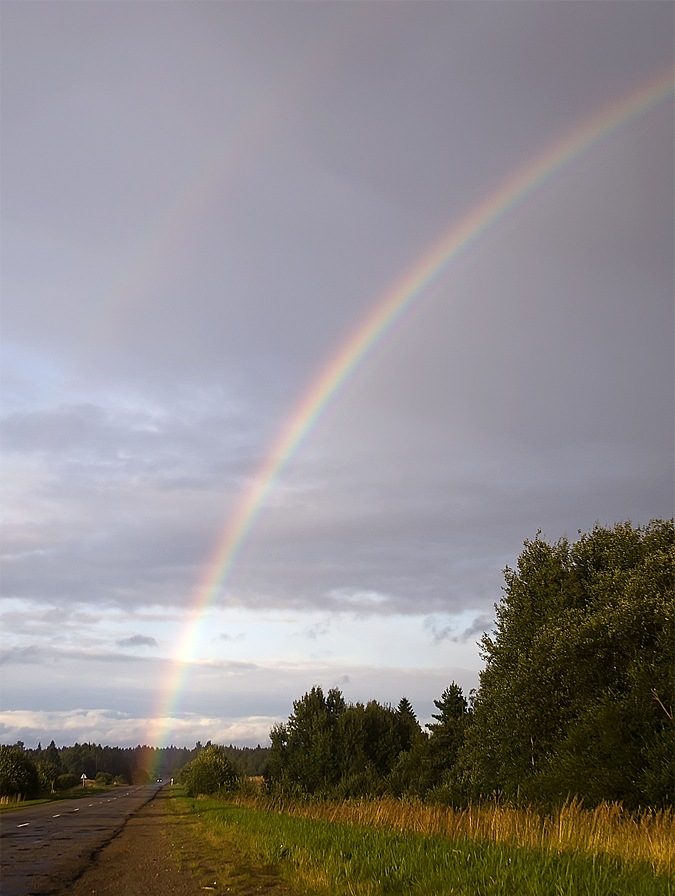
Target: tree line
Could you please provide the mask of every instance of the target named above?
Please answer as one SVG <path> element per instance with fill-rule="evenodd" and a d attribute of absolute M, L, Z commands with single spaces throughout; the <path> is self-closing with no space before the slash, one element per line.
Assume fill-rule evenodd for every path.
<path fill-rule="evenodd" d="M 454 681 L 435 702 L 434 721 L 422 728 L 405 696 L 396 707 L 375 702 L 347 704 L 339 690 L 314 687 L 295 703 L 287 722 L 273 727 L 266 779 L 272 792 L 342 798 L 386 794 L 417 797 L 460 805 L 473 800 L 496 797 L 553 805 L 574 796 L 593 806 L 604 800 L 622 802 L 627 808 L 673 806 L 675 795 L 675 727 L 672 708 L 675 695 L 675 533 L 673 521 L 655 520 L 643 528 L 624 523 L 608 528 L 597 526 L 572 544 L 565 538 L 551 545 L 539 536 L 525 543 L 515 569 L 507 568 L 493 633 L 484 635 L 480 644 L 484 663 L 478 690 L 467 697 Z"/>
<path fill-rule="evenodd" d="M 211 746 L 210 742 L 203 746 L 199 740 L 192 749 L 172 746 L 159 748 L 143 745 L 127 748 L 88 743 L 57 747 L 53 740 L 46 748 L 27 749 L 21 741 L 11 745 L 0 746 L 0 797 L 31 798 L 44 794 L 67 790 L 80 784 L 82 775 L 103 785 L 122 784 L 142 784 L 158 778 L 171 778 Z M 244 776 L 262 775 L 269 749 L 259 746 L 253 748 L 230 745 L 220 748 L 238 774 Z"/>

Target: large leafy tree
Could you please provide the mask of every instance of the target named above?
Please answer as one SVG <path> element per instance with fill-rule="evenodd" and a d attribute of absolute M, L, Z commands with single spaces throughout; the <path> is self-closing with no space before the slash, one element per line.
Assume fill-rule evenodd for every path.
<path fill-rule="evenodd" d="M 338 720 L 347 707 L 339 689 L 333 688 L 325 696 L 321 687 L 315 686 L 301 698 L 293 702 L 293 711 L 286 723 L 274 726 L 270 733 L 271 746 L 267 769 L 267 779 L 283 786 L 291 786 L 308 793 L 324 792 L 331 789 L 340 779 L 341 769 L 338 759 L 340 752 L 338 741 Z"/>
<path fill-rule="evenodd" d="M 37 768 L 24 750 L 18 746 L 0 746 L 0 796 L 18 799 L 28 799 L 38 795 L 40 786 Z"/>
<path fill-rule="evenodd" d="M 604 799 L 623 801 L 627 806 L 672 804 L 674 798 L 673 763 L 675 744 L 672 701 L 675 690 L 675 533 L 672 521 L 655 520 L 643 528 L 623 523 L 607 529 L 598 525 L 572 545 L 566 538 L 549 545 L 540 536 L 525 545 L 515 570 L 506 568 L 504 594 L 496 610 L 495 634 L 483 637 L 484 668 L 462 759 L 475 793 L 501 792 L 509 797 L 523 796 L 551 802 L 575 794 L 594 804 Z"/>

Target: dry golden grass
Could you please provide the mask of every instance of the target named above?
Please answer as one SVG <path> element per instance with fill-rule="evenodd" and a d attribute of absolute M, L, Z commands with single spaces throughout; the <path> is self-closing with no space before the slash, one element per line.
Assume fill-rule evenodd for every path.
<path fill-rule="evenodd" d="M 675 863 L 675 816 L 672 810 L 648 811 L 629 813 L 618 804 L 602 804 L 594 809 L 585 809 L 578 801 L 572 801 L 553 813 L 544 816 L 534 810 L 494 804 L 478 804 L 462 809 L 385 798 L 363 801 L 289 803 L 277 808 L 288 814 L 327 821 L 358 825 L 386 827 L 397 831 L 510 844 L 525 847 L 535 847 L 559 851 L 574 851 L 591 855 L 606 854 L 628 861 L 648 861 L 657 872 L 671 872 Z M 242 798 L 240 802 L 249 806 L 260 805 L 260 799 Z"/>

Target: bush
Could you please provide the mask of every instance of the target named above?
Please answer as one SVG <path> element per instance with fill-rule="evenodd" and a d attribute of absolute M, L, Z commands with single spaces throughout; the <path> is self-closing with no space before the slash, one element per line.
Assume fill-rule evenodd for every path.
<path fill-rule="evenodd" d="M 68 790 L 73 788 L 82 783 L 81 782 L 77 775 L 68 773 L 58 776 L 56 783 L 57 790 L 62 791 Z"/>
<path fill-rule="evenodd" d="M 223 747 L 210 745 L 200 752 L 196 758 L 182 769 L 180 776 L 180 781 L 184 786 L 188 796 L 209 795 L 219 791 L 233 791 L 237 784 L 237 775 Z"/>

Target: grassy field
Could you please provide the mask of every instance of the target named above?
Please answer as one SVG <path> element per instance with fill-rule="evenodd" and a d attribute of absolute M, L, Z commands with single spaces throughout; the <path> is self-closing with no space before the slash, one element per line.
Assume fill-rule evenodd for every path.
<path fill-rule="evenodd" d="M 272 808 L 259 801 L 226 802 L 216 799 L 191 799 L 174 790 L 175 811 L 198 816 L 203 835 L 213 850 L 233 844 L 250 863 L 274 871 L 299 893 L 338 896 L 377 896 L 394 893 L 403 896 L 564 896 L 673 896 L 675 892 L 671 871 L 673 844 L 673 813 L 660 813 L 633 819 L 614 806 L 588 813 L 574 804 L 550 819 L 541 819 L 536 813 L 499 807 L 479 807 L 462 812 L 390 801 L 334 804 L 309 804 Z"/>

